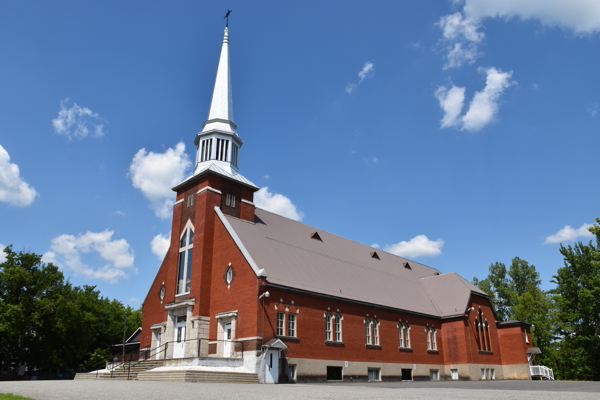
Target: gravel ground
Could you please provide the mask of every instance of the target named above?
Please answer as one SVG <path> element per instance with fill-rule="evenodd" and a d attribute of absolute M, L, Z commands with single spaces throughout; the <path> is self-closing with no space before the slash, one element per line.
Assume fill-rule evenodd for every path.
<path fill-rule="evenodd" d="M 491 399 L 495 400 L 510 399 L 528 400 L 579 399 L 600 399 L 600 383 L 516 381 L 476 382 L 435 382 L 352 384 L 313 384 L 277 385 L 221 384 L 142 381 L 111 381 L 79 380 L 77 381 L 34 381 L 0 382 L 0 393 L 10 393 L 33 398 L 37 400 L 83 400 L 134 399 L 153 400 L 176 399 L 240 399 L 244 400 L 257 399 L 336 399 L 341 398 L 345 400 L 358 399 L 386 399 L 390 398 L 425 399 Z"/>

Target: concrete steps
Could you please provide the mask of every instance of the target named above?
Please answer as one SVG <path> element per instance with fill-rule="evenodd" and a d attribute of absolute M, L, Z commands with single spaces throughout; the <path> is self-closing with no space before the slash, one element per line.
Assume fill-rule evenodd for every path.
<path fill-rule="evenodd" d="M 176 370 L 174 371 L 147 371 L 139 373 L 137 377 L 138 380 L 167 381 L 192 382 L 213 383 L 240 383 L 255 384 L 259 383 L 257 374 L 253 373 L 228 372 L 216 371 L 197 371 L 193 370 L 183 371 Z"/>
<path fill-rule="evenodd" d="M 139 362 L 132 362 L 131 366 L 127 364 L 122 365 L 117 368 L 112 373 L 99 373 L 97 378 L 95 373 L 77 373 L 74 379 L 80 380 L 84 379 L 101 379 L 130 380 L 136 379 L 138 374 L 145 371 L 162 366 L 164 363 L 160 360 L 147 360 Z"/>

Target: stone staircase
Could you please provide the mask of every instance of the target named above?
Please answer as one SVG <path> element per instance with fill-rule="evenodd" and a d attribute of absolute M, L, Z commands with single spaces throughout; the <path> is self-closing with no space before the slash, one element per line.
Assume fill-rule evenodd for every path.
<path fill-rule="evenodd" d="M 111 373 L 107 372 L 93 373 L 77 373 L 74 379 L 79 380 L 89 379 L 120 380 L 174 381 L 179 382 L 225 383 L 238 383 L 255 384 L 259 383 L 258 375 L 254 373 L 215 371 L 181 370 L 151 371 L 153 369 L 163 366 L 163 360 L 146 360 L 138 363 L 132 361 L 130 370 L 128 364 L 121 365 Z"/>
<path fill-rule="evenodd" d="M 255 384 L 259 383 L 258 375 L 254 373 L 233 372 L 215 371 L 181 370 L 177 370 L 173 371 L 147 371 L 139 373 L 137 377 L 138 380 L 167 381 L 191 382 L 208 383 L 240 383 Z"/>
<path fill-rule="evenodd" d="M 142 372 L 162 366 L 162 360 L 144 360 L 146 361 L 132 362 L 130 368 L 129 364 L 124 364 L 116 368 L 112 373 L 108 372 L 102 372 L 97 375 L 98 379 L 135 380 L 140 372 Z M 77 373 L 74 379 L 78 380 L 87 379 L 96 379 L 96 373 Z"/>

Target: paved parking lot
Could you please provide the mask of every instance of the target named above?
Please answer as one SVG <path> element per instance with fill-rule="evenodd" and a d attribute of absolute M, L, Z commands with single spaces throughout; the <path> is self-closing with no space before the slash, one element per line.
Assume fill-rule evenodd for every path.
<path fill-rule="evenodd" d="M 134 399 L 153 400 L 176 399 L 239 399 L 243 400 L 260 399 L 340 399 L 348 400 L 357 399 L 387 399 L 391 398 L 422 399 L 490 399 L 497 400 L 510 399 L 531 400 L 578 399 L 600 399 L 600 383 L 586 382 L 505 381 L 483 382 L 446 382 L 378 383 L 269 385 L 223 384 L 141 381 L 109 381 L 79 380 L 77 381 L 38 381 L 0 382 L 0 393 L 10 393 L 33 398 L 37 400 L 93 400 Z"/>

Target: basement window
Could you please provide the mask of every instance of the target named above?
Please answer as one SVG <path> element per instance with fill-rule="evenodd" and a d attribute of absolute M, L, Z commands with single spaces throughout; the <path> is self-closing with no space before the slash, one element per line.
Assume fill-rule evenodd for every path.
<path fill-rule="evenodd" d="M 311 234 L 311 238 L 322 242 L 322 240 L 319 234 L 317 233 L 319 232 L 314 232 Z"/>
<path fill-rule="evenodd" d="M 373 381 L 381 381 L 380 369 L 378 368 L 368 368 L 368 381 L 372 382 Z"/>
<path fill-rule="evenodd" d="M 377 253 L 378 252 L 371 252 L 370 255 L 371 253 L 371 258 L 373 258 L 379 260 L 380 260 L 380 258 Z"/>
<path fill-rule="evenodd" d="M 343 374 L 342 367 L 332 366 L 327 366 L 327 380 L 330 381 L 342 381 L 343 379 Z"/>
<path fill-rule="evenodd" d="M 401 369 L 402 381 L 412 381 L 412 369 Z"/>

